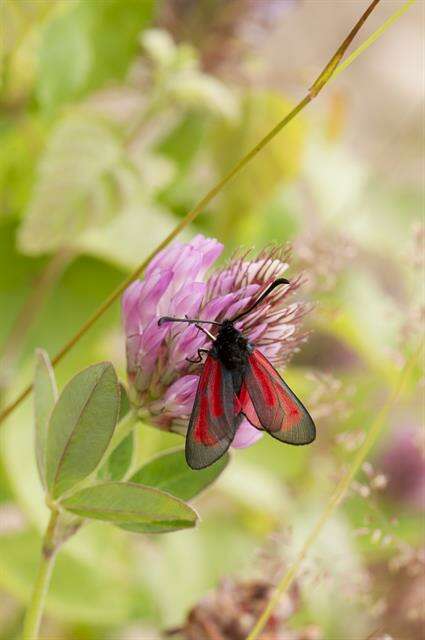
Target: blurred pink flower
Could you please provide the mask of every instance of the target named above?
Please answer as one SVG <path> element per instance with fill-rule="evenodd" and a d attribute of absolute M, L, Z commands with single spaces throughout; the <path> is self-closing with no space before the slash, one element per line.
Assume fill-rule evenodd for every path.
<path fill-rule="evenodd" d="M 407 506 L 423 512 L 425 508 L 425 456 L 423 448 L 423 432 L 420 428 L 402 426 L 399 430 L 394 430 L 389 444 L 380 461 L 380 468 L 388 480 L 387 495 L 394 499 L 402 502 Z"/>
<path fill-rule="evenodd" d="M 195 317 L 218 321 L 234 316 L 252 303 L 260 291 L 288 269 L 289 248 L 271 247 L 252 258 L 249 252 L 234 256 L 227 266 L 217 270 L 206 278 L 206 273 L 223 250 L 223 246 L 215 240 L 198 235 L 188 244 L 175 243 L 158 254 L 151 262 L 146 270 L 144 279 L 133 282 L 124 293 L 122 300 L 122 313 L 126 338 L 127 368 L 131 399 L 141 417 L 162 429 L 185 433 L 192 408 L 200 372 L 202 365 L 189 363 L 186 359 L 196 357 L 198 348 L 210 348 L 210 340 L 193 325 L 165 323 L 158 327 L 158 319 L 162 316 Z M 287 298 L 301 285 L 301 277 L 292 280 L 290 285 L 278 289 L 252 312 L 235 325 L 277 366 L 282 366 L 294 352 L 305 336 L 300 329 L 300 322 L 311 306 L 303 302 L 287 303 Z M 250 446 L 263 435 L 246 421 L 242 421 L 232 446 L 240 448 Z"/>

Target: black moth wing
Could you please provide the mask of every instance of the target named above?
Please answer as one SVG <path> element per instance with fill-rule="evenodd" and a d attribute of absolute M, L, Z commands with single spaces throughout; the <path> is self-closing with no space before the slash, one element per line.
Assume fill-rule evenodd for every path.
<path fill-rule="evenodd" d="M 248 358 L 244 381 L 239 398 L 242 412 L 255 427 L 264 429 L 271 435 L 282 442 L 294 445 L 303 445 L 311 443 L 316 438 L 316 429 L 313 421 L 307 410 L 281 377 L 268 360 L 259 350 L 255 349 Z"/>
<path fill-rule="evenodd" d="M 185 448 L 186 460 L 191 469 L 202 469 L 212 464 L 222 456 L 228 449 L 235 435 L 237 422 L 235 418 L 234 397 L 234 392 L 231 372 L 217 359 L 209 354 L 206 359 L 199 381 L 193 408 L 189 423 Z"/>

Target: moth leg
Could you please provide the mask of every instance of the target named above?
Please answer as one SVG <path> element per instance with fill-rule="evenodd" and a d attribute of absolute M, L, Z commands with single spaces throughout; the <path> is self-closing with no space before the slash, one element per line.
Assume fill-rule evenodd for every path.
<path fill-rule="evenodd" d="M 197 350 L 198 355 L 197 359 L 194 359 L 186 358 L 186 361 L 196 364 L 200 363 L 203 359 L 201 353 L 209 353 L 209 350 L 200 348 L 202 349 L 200 349 Z"/>

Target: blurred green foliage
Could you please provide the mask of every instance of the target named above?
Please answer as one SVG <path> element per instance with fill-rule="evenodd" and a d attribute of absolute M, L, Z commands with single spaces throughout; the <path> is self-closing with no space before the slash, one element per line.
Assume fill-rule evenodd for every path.
<path fill-rule="evenodd" d="M 313 335 L 286 372 L 288 383 L 295 387 L 317 420 L 320 435 L 314 448 L 284 448 L 266 437 L 248 451 L 237 451 L 220 480 L 194 503 L 204 520 L 196 530 L 148 538 L 96 523 L 83 528 L 61 551 L 48 597 L 47 614 L 56 638 L 123 638 L 131 625 L 141 634 L 181 623 L 189 608 L 227 575 L 251 574 L 256 552 L 274 530 L 284 532 L 280 552 L 283 567 L 306 535 L 345 464 L 349 462 L 409 354 L 416 348 L 422 328 L 423 233 L 418 225 L 423 201 L 423 184 L 391 181 L 378 166 L 370 166 L 343 138 L 328 136 L 327 125 L 336 116 L 327 102 L 321 114 L 302 115 L 217 197 L 185 236 L 201 231 L 224 241 L 227 256 L 240 244 L 261 248 L 270 241 L 294 243 L 292 274 L 304 268 L 309 278 L 303 294 L 318 303 L 307 324 Z M 2 19 L 7 24 L 0 104 L 0 361 L 23 305 L 35 289 L 41 306 L 26 313 L 30 321 L 1 374 L 0 406 L 13 399 L 33 374 L 35 347 L 43 347 L 53 356 L 132 267 L 141 261 L 211 185 L 290 108 L 291 100 L 275 88 L 240 82 L 202 66 L 202 51 L 175 40 L 161 25 L 160 3 L 149 0 L 66 0 L 27 2 L 5 0 Z M 373 479 L 384 470 L 384 455 L 396 432 L 408 427 L 419 428 L 421 396 L 417 369 L 372 456 L 373 472 L 367 467 L 338 514 L 327 527 L 300 582 L 302 605 L 292 625 L 318 624 L 325 638 L 361 639 L 382 623 L 392 632 L 414 639 L 417 627 L 409 618 L 373 612 L 380 593 L 378 570 L 408 549 L 412 559 L 424 535 L 421 508 L 411 495 L 397 493 L 388 474 L 388 488 L 373 488 Z M 26 402 L 8 421 L 1 431 L 0 488 L 0 589 L 12 596 L 20 619 L 34 576 L 46 513 L 36 475 L 31 406 Z M 125 380 L 124 348 L 117 307 L 108 311 L 72 351 L 56 372 L 60 383 L 95 361 L 111 359 Z M 181 443 L 181 438 L 145 427 L 126 442 L 111 467 L 102 469 L 103 479 L 117 480 L 133 447 L 141 465 L 154 454 Z M 0 638 L 17 638 L 11 607 L 0 619 Z M 65 252 L 69 258 L 46 286 L 40 278 L 50 263 Z M 385 585 L 397 592 L 397 579 L 388 574 Z M 408 589 L 398 597 L 409 599 Z"/>
<path fill-rule="evenodd" d="M 69 102 L 82 97 L 101 86 L 106 82 L 123 79 L 129 66 L 137 52 L 139 35 L 143 28 L 150 23 L 154 8 L 154 2 L 150 0 L 139 2 L 132 0 L 109 0 L 101 3 L 78 2 L 67 8 L 66 3 L 58 8 L 56 16 L 49 20 L 45 27 L 39 52 L 39 70 L 36 85 L 36 95 L 42 109 L 49 113 Z"/>

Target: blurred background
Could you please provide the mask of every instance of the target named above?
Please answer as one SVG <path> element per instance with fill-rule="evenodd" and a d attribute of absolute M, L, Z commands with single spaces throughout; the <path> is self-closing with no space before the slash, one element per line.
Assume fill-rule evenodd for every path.
<path fill-rule="evenodd" d="M 424 330 L 424 218 L 423 107 L 424 80 L 423 3 L 419 0 L 399 22 L 337 79 L 217 197 L 183 236 L 213 235 L 226 245 L 226 258 L 240 245 L 262 248 L 271 241 L 293 244 L 292 274 L 305 269 L 309 281 L 301 294 L 317 304 L 307 323 L 311 338 L 284 372 L 318 423 L 316 445 L 305 448 L 283 447 L 266 437 L 250 449 L 236 452 L 226 472 L 195 504 L 203 519 L 198 529 L 160 536 L 137 536 L 100 523 L 85 527 L 61 550 L 48 596 L 44 637 L 65 640 L 154 640 L 161 637 L 241 639 L 271 587 L 310 530 L 334 486 L 353 457 Z M 32 377 L 34 347 L 43 346 L 53 356 L 116 285 L 143 259 L 207 190 L 299 100 L 363 11 L 366 0 L 4 0 L 1 9 L 2 60 L 0 106 L 0 407 L 10 402 Z M 424 378 L 415 369 L 371 456 L 309 556 L 296 583 L 275 614 L 274 638 L 289 640 L 421 639 L 425 612 L 424 564 L 425 442 L 423 423 Z M 0 489 L 0 639 L 17 639 L 37 563 L 46 514 L 34 464 L 31 402 L 25 402 L 1 428 Z M 117 303 L 73 349 L 56 371 L 61 385 L 83 366 L 110 358 L 125 380 L 124 344 Z M 141 457 L 183 442 L 180 437 L 146 428 L 139 436 Z M 403 3 L 384 0 L 360 33 L 363 40 Z"/>

